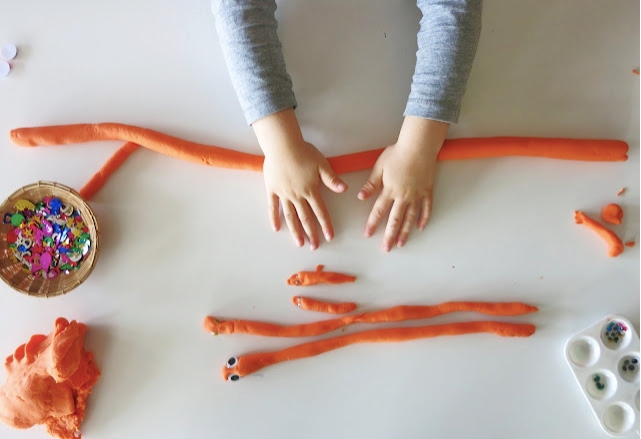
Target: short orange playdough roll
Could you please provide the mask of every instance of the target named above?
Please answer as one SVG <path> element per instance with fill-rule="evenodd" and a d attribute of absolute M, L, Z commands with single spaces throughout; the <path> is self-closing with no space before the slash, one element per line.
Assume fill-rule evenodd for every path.
<path fill-rule="evenodd" d="M 599 223 L 580 211 L 575 211 L 575 222 L 578 224 L 582 224 L 596 233 L 608 244 L 609 248 L 608 255 L 611 257 L 615 257 L 622 253 L 624 248 L 623 242 L 621 240 L 615 233 L 607 229 Z"/>

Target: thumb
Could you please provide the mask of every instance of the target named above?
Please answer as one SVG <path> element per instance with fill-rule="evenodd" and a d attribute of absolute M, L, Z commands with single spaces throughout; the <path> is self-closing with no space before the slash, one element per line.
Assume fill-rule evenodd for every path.
<path fill-rule="evenodd" d="M 382 185 L 382 168 L 378 167 L 374 167 L 367 180 L 358 194 L 358 198 L 361 200 L 365 200 L 372 196 Z"/>
<path fill-rule="evenodd" d="M 347 184 L 340 179 L 333 170 L 329 164 L 327 164 L 320 167 L 319 171 L 321 180 L 328 188 L 334 192 L 339 193 L 344 192 L 347 188 Z"/>

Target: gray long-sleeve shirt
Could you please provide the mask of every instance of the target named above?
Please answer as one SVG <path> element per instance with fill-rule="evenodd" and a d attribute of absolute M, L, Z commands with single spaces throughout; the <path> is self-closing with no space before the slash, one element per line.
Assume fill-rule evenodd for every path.
<path fill-rule="evenodd" d="M 464 93 L 477 47 L 481 28 L 482 0 L 417 0 L 417 6 L 423 12 L 417 37 L 418 43 L 417 60 L 410 93 L 404 114 L 448 122 L 457 122 Z M 275 17 L 276 0 L 212 0 L 212 9 L 214 13 L 217 31 L 234 87 L 246 118 L 249 124 L 276 112 L 298 106 L 292 88 L 292 81 L 287 71 L 277 32 L 278 24 Z"/>

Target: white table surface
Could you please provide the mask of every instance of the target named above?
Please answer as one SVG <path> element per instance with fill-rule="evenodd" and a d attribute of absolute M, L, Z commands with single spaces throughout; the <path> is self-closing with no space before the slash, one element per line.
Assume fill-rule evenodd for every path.
<path fill-rule="evenodd" d="M 639 65 L 639 1 L 578 0 L 553 2 L 496 0 L 485 3 L 483 32 L 459 124 L 451 128 L 450 138 L 503 135 L 621 139 L 630 143 L 630 160 L 624 163 L 587 163 L 515 158 L 443 163 L 438 169 L 434 214 L 426 232 L 413 234 L 404 250 L 381 251 L 382 231 L 367 241 L 361 233 L 372 202 L 355 201 L 366 171 L 344 176 L 351 188 L 342 197 L 324 192 L 337 231 L 335 241 L 315 251 L 295 248 L 287 231 L 274 233 L 269 229 L 262 176 L 257 173 L 213 169 L 171 159 L 146 150 L 137 151 L 92 201 L 104 236 L 98 267 L 83 286 L 64 296 L 46 300 L 27 297 L 0 285 L 0 354 L 7 355 L 34 333 L 50 332 L 55 317 L 62 316 L 90 324 L 85 346 L 92 351 L 103 374 L 91 397 L 83 431 L 85 439 L 217 437 L 232 438 L 605 438 L 564 361 L 563 350 L 568 336 L 610 313 L 624 314 L 639 328 L 639 247 L 609 259 L 604 244 L 590 232 L 573 224 L 573 211 L 579 208 L 596 215 L 605 203 L 620 202 L 625 210 L 624 224 L 615 230 L 626 240 L 639 240 L 639 78 L 630 72 Z M 7 133 L 15 127 L 90 122 L 120 122 L 144 126 L 189 139 L 257 153 L 258 146 L 239 109 L 217 42 L 208 1 L 5 1 L 0 2 L 0 42 L 13 41 L 20 51 L 11 74 L 0 85 L 0 199 L 27 183 L 50 179 L 79 189 L 119 146 L 114 142 L 26 150 L 11 145 Z M 300 106 L 298 113 L 306 137 L 328 156 L 374 148 L 396 140 L 413 67 L 419 12 L 412 1 L 369 1 L 298 0 L 283 2 L 279 11 L 281 37 Z M 433 304 L 449 300 L 520 300 L 540 306 L 540 313 L 508 320 L 536 323 L 538 332 L 530 339 L 504 339 L 486 334 L 387 345 L 357 345 L 312 358 L 277 365 L 236 383 L 224 382 L 219 372 L 229 356 L 290 346 L 297 341 L 236 335 L 213 338 L 200 328 L 205 315 L 296 323 L 325 318 L 295 309 L 289 297 L 300 293 L 337 300 L 354 300 L 367 310 L 402 304 Z M 355 284 L 302 290 L 284 285 L 289 274 L 320 264 L 359 276 Z M 2 439 L 46 438 L 43 427 L 18 432 L 0 424 Z M 465 314 L 436 319 L 440 323 L 468 320 L 477 316 Z"/>

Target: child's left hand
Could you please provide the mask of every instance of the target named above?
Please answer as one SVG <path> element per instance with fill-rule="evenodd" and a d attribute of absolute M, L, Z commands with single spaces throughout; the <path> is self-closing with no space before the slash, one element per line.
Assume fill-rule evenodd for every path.
<path fill-rule="evenodd" d="M 362 200 L 369 199 L 382 185 L 382 190 L 371 211 L 364 232 L 366 237 L 370 237 L 389 210 L 389 217 L 383 240 L 383 249 L 389 252 L 395 243 L 399 248 L 405 244 L 414 225 L 423 230 L 426 226 L 431 212 L 434 180 L 437 157 L 448 130 L 449 124 L 442 122 L 411 116 L 406 116 L 397 143 L 386 148 L 377 161 L 367 181 L 359 193 L 358 198 Z"/>

